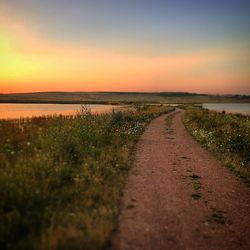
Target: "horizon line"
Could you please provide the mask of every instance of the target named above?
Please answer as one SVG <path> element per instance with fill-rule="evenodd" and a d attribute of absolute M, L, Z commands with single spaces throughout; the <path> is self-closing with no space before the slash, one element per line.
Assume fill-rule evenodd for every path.
<path fill-rule="evenodd" d="M 76 91 L 63 91 L 60 90 L 56 91 L 40 91 L 22 92 L 8 92 L 0 93 L 0 95 L 6 95 L 25 94 L 46 93 L 123 93 L 132 94 L 136 93 L 143 94 L 158 94 L 162 93 L 177 94 L 183 94 L 198 95 L 202 95 L 221 96 L 250 96 L 250 93 L 245 94 L 233 93 L 235 94 L 229 93 L 222 94 L 216 93 L 217 94 L 209 93 L 205 93 L 182 91 Z"/>

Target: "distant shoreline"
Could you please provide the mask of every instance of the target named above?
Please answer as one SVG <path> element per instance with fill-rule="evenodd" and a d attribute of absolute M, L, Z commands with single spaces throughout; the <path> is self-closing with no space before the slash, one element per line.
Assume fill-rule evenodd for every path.
<path fill-rule="evenodd" d="M 115 92 L 35 92 L 33 93 L 0 94 L 0 103 L 20 103 L 43 104 L 113 104 L 111 105 L 140 103 L 169 104 L 177 103 L 181 104 L 190 103 L 194 104 L 207 103 L 250 103 L 250 95 L 218 95 L 200 94 L 184 92 Z"/>
<path fill-rule="evenodd" d="M 24 101 L 20 100 L 16 101 L 4 101 L 0 100 L 0 104 L 94 104 L 99 105 L 97 104 L 104 105 L 115 105 L 128 104 L 130 103 L 126 103 L 110 102 L 101 102 L 103 101 L 97 102 L 86 101 L 78 102 L 56 101 L 38 101 L 34 100 L 30 101 Z"/>

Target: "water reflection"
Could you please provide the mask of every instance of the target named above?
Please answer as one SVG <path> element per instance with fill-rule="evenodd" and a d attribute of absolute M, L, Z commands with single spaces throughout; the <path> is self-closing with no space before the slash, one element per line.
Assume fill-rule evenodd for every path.
<path fill-rule="evenodd" d="M 219 111 L 223 111 L 223 110 L 228 113 L 238 113 L 250 115 L 250 103 L 205 103 L 204 102 L 203 107 L 211 110 Z"/>
<path fill-rule="evenodd" d="M 31 117 L 36 116 L 40 116 L 60 114 L 65 115 L 74 115 L 81 110 L 81 105 L 79 104 L 0 104 L 0 119 L 14 119 Z M 90 109 L 92 113 L 100 113 L 111 112 L 113 109 L 119 107 L 116 105 L 102 105 L 90 104 L 92 105 L 87 105 Z"/>

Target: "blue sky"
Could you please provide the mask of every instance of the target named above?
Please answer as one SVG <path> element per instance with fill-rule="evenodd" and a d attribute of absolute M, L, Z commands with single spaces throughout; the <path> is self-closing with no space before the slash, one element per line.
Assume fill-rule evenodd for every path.
<path fill-rule="evenodd" d="M 34 22 L 34 27 L 45 37 L 49 39 L 56 39 L 78 44 L 82 43 L 98 47 L 116 50 L 141 51 L 151 53 L 170 53 L 176 50 L 192 49 L 197 46 L 208 46 L 212 45 L 217 46 L 226 45 L 232 43 L 246 43 L 250 41 L 250 1 L 237 0 L 220 0 L 216 1 L 192 0 L 184 0 L 166 1 L 156 0 L 152 1 L 144 0 L 129 0 L 125 1 L 105 0 L 24 0 L 1 0 L 9 4 L 10 13 L 30 22 Z"/>
<path fill-rule="evenodd" d="M 0 0 L 0 51 L 6 58 L 0 70 L 0 88 L 7 89 L 11 86 L 32 90 L 50 90 L 52 85 L 54 90 L 60 90 L 61 82 L 64 81 L 64 89 L 71 90 L 162 91 L 185 91 L 219 93 L 250 93 L 250 1 L 242 0 L 164 0 L 66 0 Z"/>

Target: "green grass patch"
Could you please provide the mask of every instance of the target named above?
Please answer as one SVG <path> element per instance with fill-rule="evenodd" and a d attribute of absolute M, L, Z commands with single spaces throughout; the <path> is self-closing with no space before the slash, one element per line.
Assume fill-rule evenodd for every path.
<path fill-rule="evenodd" d="M 198 193 L 195 193 L 191 195 L 192 199 L 195 200 L 199 200 L 201 197 L 202 196 Z"/>
<path fill-rule="evenodd" d="M 166 127 L 167 133 L 168 134 L 170 135 L 173 134 L 173 130 L 171 128 L 171 124 L 172 126 L 173 119 L 175 115 L 175 113 L 171 113 L 173 114 L 168 115 L 165 120 Z M 173 109 L 172 107 L 173 111 L 175 110 L 174 106 Z"/>
<path fill-rule="evenodd" d="M 226 165 L 231 169 L 239 176 L 245 179 L 247 183 L 250 183 L 250 116 L 245 116 L 238 114 L 226 114 L 199 108 L 193 108 L 185 111 L 183 117 L 183 121 L 187 129 L 192 135 L 193 137 L 210 151 Z"/>
<path fill-rule="evenodd" d="M 212 221 L 213 221 L 220 224 L 224 224 L 226 223 L 226 219 L 224 215 L 225 213 L 226 212 L 217 209 L 213 209 L 213 212 L 211 218 L 212 216 Z"/>
<path fill-rule="evenodd" d="M 196 191 L 199 191 L 201 188 L 201 183 L 199 181 L 195 181 L 194 183 L 193 181 L 193 186 Z"/>
<path fill-rule="evenodd" d="M 200 176 L 196 175 L 197 174 L 193 174 L 189 176 L 191 179 L 195 180 L 196 179 L 200 179 Z"/>
<path fill-rule="evenodd" d="M 190 180 L 191 179 L 193 187 L 196 192 L 199 192 L 202 187 L 201 183 L 199 179 L 200 179 L 200 176 L 199 176 L 195 174 L 191 174 L 193 175 L 189 175 Z M 200 195 L 200 193 L 195 193 L 198 194 Z M 193 195 L 192 197 L 194 198 Z"/>
<path fill-rule="evenodd" d="M 117 222 L 119 200 L 121 196 L 123 187 L 132 161 L 133 150 L 138 139 L 147 124 L 154 118 L 172 109 L 161 106 L 148 106 L 142 105 L 128 111 L 99 115 L 91 115 L 88 111 L 73 117 L 62 116 L 46 117 L 18 120 L 0 120 L 0 242 L 0 249 L 102 249 L 108 244 L 111 233 Z"/>

